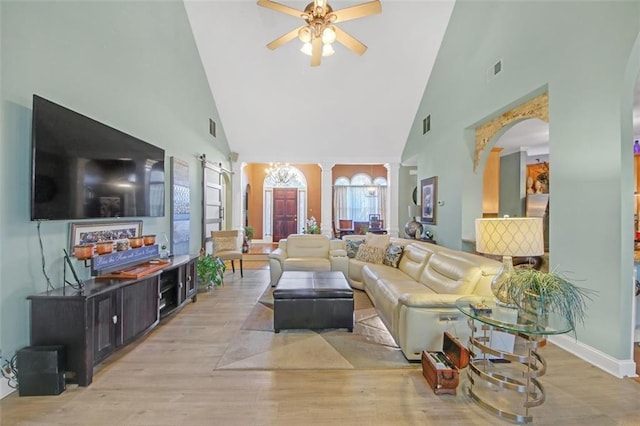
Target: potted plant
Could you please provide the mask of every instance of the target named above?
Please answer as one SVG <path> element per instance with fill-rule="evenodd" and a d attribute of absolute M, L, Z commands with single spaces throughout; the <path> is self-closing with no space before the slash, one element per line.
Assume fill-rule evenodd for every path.
<path fill-rule="evenodd" d="M 199 281 L 200 288 L 208 290 L 212 289 L 214 285 L 220 286 L 224 284 L 223 279 L 226 268 L 224 261 L 217 256 L 211 254 L 207 254 L 204 249 L 201 249 L 196 268 Z"/>
<path fill-rule="evenodd" d="M 249 241 L 251 241 L 253 239 L 254 235 L 254 228 L 251 226 L 245 226 L 244 228 L 245 234 L 245 238 Z"/>
<path fill-rule="evenodd" d="M 577 323 L 583 323 L 586 313 L 586 300 L 591 300 L 591 296 L 595 291 L 577 286 L 562 275 L 556 272 L 544 272 L 530 268 L 514 269 L 511 276 L 504 282 L 502 290 L 506 292 L 508 299 L 526 314 L 532 314 L 538 318 L 544 318 L 551 312 L 555 312 L 566 320 L 569 326 L 574 330 Z"/>
<path fill-rule="evenodd" d="M 242 251 L 243 253 L 247 253 L 249 252 L 249 248 L 250 242 L 252 239 L 254 235 L 254 228 L 250 226 L 245 226 L 244 229 L 244 233 L 242 247 Z"/>
<path fill-rule="evenodd" d="M 320 234 L 320 227 L 317 223 L 315 217 L 312 216 L 308 221 L 307 219 L 307 224 L 306 228 L 305 233 L 310 234 Z"/>

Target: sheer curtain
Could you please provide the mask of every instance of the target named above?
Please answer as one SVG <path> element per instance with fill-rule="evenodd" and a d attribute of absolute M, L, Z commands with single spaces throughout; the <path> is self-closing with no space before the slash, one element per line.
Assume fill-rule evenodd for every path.
<path fill-rule="evenodd" d="M 334 186 L 334 197 L 333 206 L 334 210 L 333 214 L 334 220 L 334 229 L 340 229 L 339 222 L 340 219 L 352 219 L 348 214 L 348 192 L 349 186 Z"/>
<path fill-rule="evenodd" d="M 387 188 L 383 186 L 375 186 L 375 192 L 373 196 L 369 193 L 371 186 L 334 186 L 334 214 L 336 229 L 339 228 L 339 219 L 350 219 L 354 221 L 369 221 L 369 214 L 379 214 L 386 227 L 386 208 Z"/>

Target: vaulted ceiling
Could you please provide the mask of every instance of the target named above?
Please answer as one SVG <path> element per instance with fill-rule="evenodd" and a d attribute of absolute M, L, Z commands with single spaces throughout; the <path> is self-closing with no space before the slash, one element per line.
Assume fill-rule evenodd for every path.
<path fill-rule="evenodd" d="M 274 51 L 267 49 L 266 44 L 304 23 L 301 19 L 258 6 L 255 0 L 225 1 L 184 1 L 196 42 L 231 150 L 238 153 L 240 161 L 249 162 L 287 161 L 301 163 L 372 163 L 399 162 L 410 129 L 450 17 L 454 1 L 419 1 L 381 0 L 383 13 L 338 24 L 341 28 L 369 47 L 362 57 L 336 43 L 334 56 L 323 58 L 320 67 L 310 67 L 310 58 L 299 51 L 301 43 L 297 38 Z M 328 1 L 334 10 L 366 2 L 362 1 Z M 279 0 L 283 4 L 302 10 L 309 1 Z"/>
<path fill-rule="evenodd" d="M 300 53 L 301 42 L 296 38 L 272 52 L 265 45 L 302 24 L 301 19 L 258 6 L 255 0 L 184 0 L 194 36 L 231 151 L 239 153 L 239 160 L 245 162 L 286 161 L 300 163 L 373 163 L 400 162 L 400 157 L 454 6 L 454 0 L 381 0 L 383 13 L 338 24 L 342 28 L 369 47 L 361 57 L 335 42 L 335 55 L 323 59 L 319 67 L 310 67 L 310 57 Z M 548 124 L 529 119 L 506 132 L 497 143 L 506 153 L 527 147 L 531 155 L 539 155 L 549 151 Z M 278 0 L 282 4 L 302 10 L 310 0 Z M 368 1 L 328 1 L 335 10 Z M 640 119 L 634 117 L 634 138 L 638 133 Z M 636 116 L 640 104 L 636 93 Z"/>

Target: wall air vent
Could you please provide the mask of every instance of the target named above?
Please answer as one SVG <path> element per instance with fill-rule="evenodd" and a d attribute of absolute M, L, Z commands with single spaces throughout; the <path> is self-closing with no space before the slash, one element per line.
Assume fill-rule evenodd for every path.
<path fill-rule="evenodd" d="M 209 131 L 211 135 L 215 138 L 216 136 L 216 124 L 214 120 L 210 118 L 209 123 Z"/>
<path fill-rule="evenodd" d="M 430 115 L 427 115 L 423 120 L 423 135 L 430 131 L 431 127 L 430 120 Z"/>
<path fill-rule="evenodd" d="M 502 62 L 500 59 L 499 61 L 495 63 L 493 67 L 493 71 L 494 75 L 496 75 L 501 72 L 502 68 Z"/>
<path fill-rule="evenodd" d="M 487 73 L 487 79 L 488 81 L 492 79 L 500 73 L 503 69 L 503 60 L 501 59 L 488 68 Z"/>

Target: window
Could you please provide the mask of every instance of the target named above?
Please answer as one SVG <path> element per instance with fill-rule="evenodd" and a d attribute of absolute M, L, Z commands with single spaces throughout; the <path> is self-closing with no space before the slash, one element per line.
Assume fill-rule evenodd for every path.
<path fill-rule="evenodd" d="M 369 222 L 369 216 L 372 214 L 380 215 L 381 220 L 385 223 L 386 211 L 386 198 L 387 182 L 385 178 L 379 177 L 372 180 L 369 175 L 363 173 L 359 173 L 353 176 L 351 180 L 345 177 L 340 177 L 335 180 L 334 185 L 334 217 L 337 224 L 340 219 L 349 219 L 354 221 Z"/>

